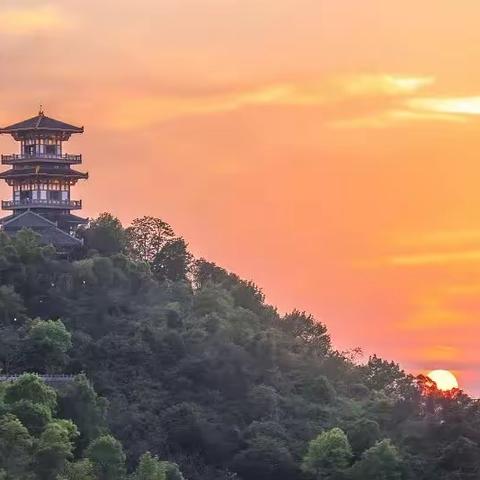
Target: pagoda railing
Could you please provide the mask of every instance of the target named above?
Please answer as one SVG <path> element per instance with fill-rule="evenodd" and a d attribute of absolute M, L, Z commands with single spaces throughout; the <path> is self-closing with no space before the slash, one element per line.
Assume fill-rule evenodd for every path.
<path fill-rule="evenodd" d="M 38 160 L 48 162 L 63 162 L 71 164 L 82 164 L 82 155 L 64 154 L 9 154 L 7 155 L 1 155 L 1 163 L 4 164 L 20 163 L 25 162 L 30 162 Z"/>
<path fill-rule="evenodd" d="M 82 209 L 82 200 L 46 200 L 38 199 L 34 200 L 28 199 L 24 199 L 22 200 L 12 200 L 2 201 L 1 205 L 4 210 L 20 209 L 37 208 L 49 208 Z"/>

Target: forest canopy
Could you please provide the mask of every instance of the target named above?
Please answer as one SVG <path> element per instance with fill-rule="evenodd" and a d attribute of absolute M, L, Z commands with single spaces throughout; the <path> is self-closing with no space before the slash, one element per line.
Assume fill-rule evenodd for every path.
<path fill-rule="evenodd" d="M 0 480 L 182 480 L 429 480 L 478 479 L 480 475 L 480 404 L 457 389 L 443 394 L 429 379 L 407 375 L 397 364 L 374 356 L 360 363 L 355 352 L 338 352 L 332 343 L 327 326 L 300 309 L 281 316 L 266 300 L 260 287 L 204 259 L 194 259 L 186 243 L 165 221 L 150 217 L 137 218 L 127 229 L 113 216 L 105 212 L 78 232 L 85 244 L 66 258 L 58 254 L 52 246 L 41 245 L 35 232 L 23 229 L 13 239 L 0 232 L 0 371 Z M 47 380 L 59 374 L 73 376 L 54 384 Z"/>

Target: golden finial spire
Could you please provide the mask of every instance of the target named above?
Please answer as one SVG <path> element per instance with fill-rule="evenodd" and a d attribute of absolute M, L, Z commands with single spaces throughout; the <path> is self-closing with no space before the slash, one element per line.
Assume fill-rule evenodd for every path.
<path fill-rule="evenodd" d="M 40 104 L 39 111 L 39 116 L 43 116 L 44 114 L 43 106 L 44 105 Z"/>

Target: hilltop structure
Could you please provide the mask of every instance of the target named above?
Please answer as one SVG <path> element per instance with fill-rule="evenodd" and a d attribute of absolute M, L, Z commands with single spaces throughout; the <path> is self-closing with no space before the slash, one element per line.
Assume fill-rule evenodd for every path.
<path fill-rule="evenodd" d="M 23 228 L 30 228 L 40 234 L 44 244 L 52 244 L 61 250 L 68 250 L 82 244 L 80 240 L 73 235 L 79 224 L 87 223 L 85 219 L 71 213 L 72 210 L 79 210 L 82 206 L 81 200 L 71 200 L 71 188 L 79 179 L 88 179 L 88 174 L 72 169 L 72 165 L 82 164 L 82 156 L 63 153 L 63 142 L 68 141 L 72 134 L 82 134 L 84 129 L 47 117 L 41 109 L 37 116 L 1 129 L 0 134 L 8 134 L 20 143 L 20 153 L 1 156 L 1 163 L 12 167 L 8 170 L 0 173 L 0 179 L 4 179 L 8 185 L 12 187 L 12 199 L 0 202 L 3 210 L 11 210 L 12 214 L 0 219 L 3 230 L 7 233 L 13 235 Z"/>

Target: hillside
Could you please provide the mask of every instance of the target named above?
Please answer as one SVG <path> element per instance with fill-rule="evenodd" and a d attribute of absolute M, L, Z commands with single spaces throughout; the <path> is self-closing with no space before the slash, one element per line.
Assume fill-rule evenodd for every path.
<path fill-rule="evenodd" d="M 6 375 L 26 372 L 76 374 L 77 379 L 54 391 L 35 377 L 26 375 L 14 383 L 2 383 L 0 407 L 0 479 L 120 479 L 128 475 L 137 480 L 187 479 L 192 480 L 311 480 L 316 479 L 387 480 L 478 479 L 480 474 L 480 424 L 479 403 L 458 391 L 443 395 L 427 379 L 408 376 L 395 364 L 373 356 L 366 364 L 357 364 L 355 353 L 336 352 L 325 325 L 300 310 L 281 317 L 265 300 L 259 287 L 205 260 L 193 260 L 183 239 L 177 237 L 168 224 L 146 216 L 125 229 L 116 218 L 104 213 L 81 232 L 86 244 L 68 259 L 58 257 L 53 248 L 41 246 L 33 232 L 24 230 L 13 240 L 0 233 L 0 367 Z"/>

